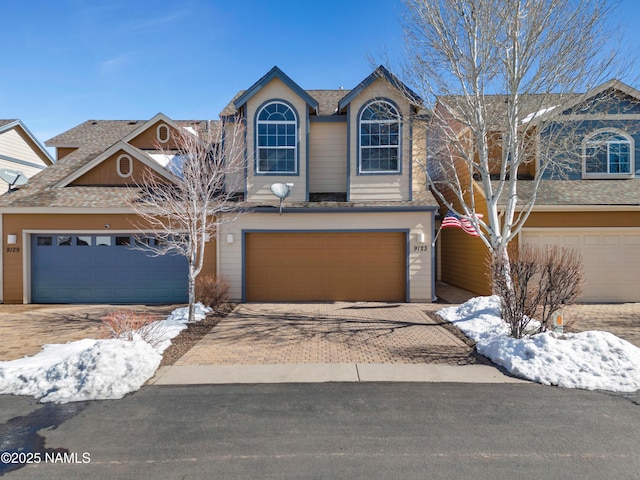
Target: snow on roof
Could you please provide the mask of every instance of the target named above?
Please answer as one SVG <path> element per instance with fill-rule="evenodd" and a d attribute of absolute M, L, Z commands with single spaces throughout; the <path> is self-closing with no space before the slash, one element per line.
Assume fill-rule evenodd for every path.
<path fill-rule="evenodd" d="M 158 153 L 147 153 L 147 155 L 164 168 L 171 172 L 173 175 L 181 176 L 184 159 L 179 155 L 174 154 Z"/>
<path fill-rule="evenodd" d="M 556 105 L 549 107 L 540 109 L 540 110 L 531 113 L 521 120 L 521 124 L 529 123 L 530 122 L 536 118 L 540 117 L 549 112 L 560 106 L 561 105 Z"/>

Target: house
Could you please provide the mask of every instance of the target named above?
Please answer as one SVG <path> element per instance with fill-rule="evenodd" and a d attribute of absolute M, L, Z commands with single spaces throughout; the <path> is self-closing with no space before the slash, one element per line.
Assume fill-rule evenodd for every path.
<path fill-rule="evenodd" d="M 32 176 L 53 163 L 53 159 L 45 147 L 41 145 L 20 119 L 0 119 L 0 170 L 7 170 L 13 172 L 18 171 L 28 178 Z M 0 183 L 0 194 L 7 190 L 1 190 L 2 186 Z"/>
<path fill-rule="evenodd" d="M 133 243 L 155 241 L 140 232 L 139 220 L 123 199 L 133 191 L 123 187 L 137 183 L 146 171 L 170 179 L 170 174 L 156 159 L 158 145 L 170 146 L 178 129 L 226 128 L 229 122 L 241 121 L 245 130 L 245 163 L 240 192 L 248 204 L 248 211 L 235 221 L 224 225 L 207 245 L 204 272 L 228 277 L 233 301 L 361 301 L 428 302 L 434 299 L 434 253 L 431 248 L 437 203 L 425 186 L 416 159 L 424 155 L 424 129 L 413 129 L 422 101 L 382 66 L 351 90 L 304 90 L 276 66 L 246 90 L 240 91 L 223 111 L 219 121 L 174 121 L 161 113 L 146 121 L 88 121 L 46 142 L 57 150 L 57 161 L 18 190 L 0 198 L 0 219 L 2 244 L 2 300 L 6 303 L 121 303 L 184 302 L 186 298 L 186 261 L 181 257 L 149 257 L 142 251 L 130 248 Z M 279 199 L 271 192 L 273 184 L 292 186 L 281 211 Z"/>
<path fill-rule="evenodd" d="M 539 119 L 528 124 L 533 132 L 532 160 L 518 174 L 521 178 L 518 183 L 520 197 L 527 198 L 533 193 L 534 178 L 540 167 L 540 150 L 546 148 L 556 148 L 557 162 L 563 168 L 551 168 L 539 172 L 543 179 L 533 209 L 516 241 L 520 245 L 558 245 L 576 248 L 583 256 L 585 281 L 581 302 L 640 302 L 637 273 L 640 269 L 640 165 L 636 160 L 640 137 L 640 92 L 614 79 L 585 93 L 546 97 L 547 104 L 522 113 L 524 117 L 538 115 Z M 481 241 L 456 229 L 443 229 L 440 242 L 440 273 L 442 281 L 479 294 L 490 294 L 486 259 L 488 251 Z M 491 147 L 492 159 L 499 168 L 501 155 L 500 131 L 492 131 L 491 136 L 497 140 Z M 567 132 L 563 137 L 572 143 L 565 150 L 548 140 L 550 132 Z M 481 187 L 472 180 L 478 200 L 482 198 Z M 504 105 L 504 100 L 497 96 L 491 105 Z M 477 212 L 486 214 L 486 206 L 482 205 Z"/>

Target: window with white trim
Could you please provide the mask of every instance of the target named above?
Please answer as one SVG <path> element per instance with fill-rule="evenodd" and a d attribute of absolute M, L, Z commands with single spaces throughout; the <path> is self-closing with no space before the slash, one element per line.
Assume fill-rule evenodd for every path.
<path fill-rule="evenodd" d="M 274 173 L 297 174 L 297 119 L 294 110 L 284 103 L 275 101 L 261 108 L 257 116 L 256 165 L 256 173 Z"/>
<path fill-rule="evenodd" d="M 386 101 L 379 100 L 373 102 L 363 109 L 360 115 L 359 122 L 359 173 L 393 173 L 400 172 L 400 115 L 395 106 Z"/>
<path fill-rule="evenodd" d="M 586 178 L 623 178 L 632 176 L 634 171 L 634 142 L 632 138 L 622 132 L 612 131 L 598 131 L 588 136 L 583 143 L 583 176 Z"/>

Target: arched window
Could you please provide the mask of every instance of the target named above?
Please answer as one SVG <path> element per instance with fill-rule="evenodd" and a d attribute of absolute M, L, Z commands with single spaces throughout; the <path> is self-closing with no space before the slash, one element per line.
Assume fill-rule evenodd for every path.
<path fill-rule="evenodd" d="M 264 105 L 257 114 L 257 162 L 256 169 L 257 173 L 274 173 L 297 174 L 297 119 L 294 110 L 284 103 L 276 101 Z"/>
<path fill-rule="evenodd" d="M 395 106 L 387 101 L 379 100 L 371 103 L 362 110 L 359 119 L 359 151 L 360 155 L 359 168 L 359 173 L 391 173 L 400 172 L 400 116 Z"/>
<path fill-rule="evenodd" d="M 633 138 L 622 132 L 605 130 L 600 130 L 587 136 L 583 143 L 583 173 L 586 178 L 628 177 L 632 176 L 634 171 L 634 143 Z"/>

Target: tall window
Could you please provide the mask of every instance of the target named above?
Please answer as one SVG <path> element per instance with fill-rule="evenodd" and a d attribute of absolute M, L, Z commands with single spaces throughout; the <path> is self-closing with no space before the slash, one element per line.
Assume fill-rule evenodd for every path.
<path fill-rule="evenodd" d="M 391 173 L 400 171 L 400 116 L 396 108 L 390 103 L 386 101 L 375 101 L 367 106 L 361 113 L 359 120 L 360 136 L 360 159 L 359 172 L 364 173 Z"/>
<path fill-rule="evenodd" d="M 297 173 L 297 122 L 295 112 L 287 105 L 281 102 L 270 102 L 259 111 L 257 121 L 257 173 L 282 173 L 293 174 Z"/>
<path fill-rule="evenodd" d="M 616 176 L 627 177 L 632 175 L 633 171 L 633 141 L 625 135 L 618 132 L 604 131 L 600 131 L 588 137 L 583 144 L 584 170 L 585 177 L 599 177 Z"/>

